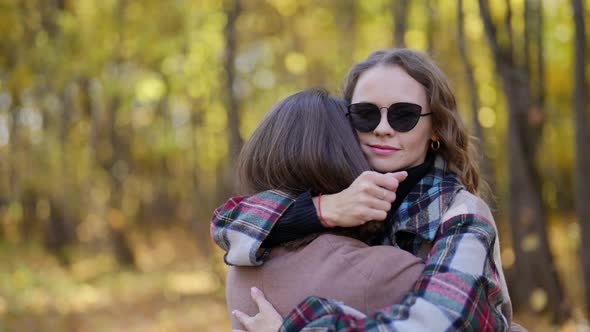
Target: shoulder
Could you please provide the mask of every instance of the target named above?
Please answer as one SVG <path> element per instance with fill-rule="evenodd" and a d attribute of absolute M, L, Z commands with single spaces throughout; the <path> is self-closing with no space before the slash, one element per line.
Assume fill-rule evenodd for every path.
<path fill-rule="evenodd" d="M 326 234 L 319 237 L 316 241 L 323 242 L 323 245 L 329 246 L 331 255 L 338 256 L 341 261 L 349 266 L 358 268 L 361 273 L 369 277 L 376 271 L 383 269 L 389 270 L 388 275 L 393 277 L 409 267 L 424 263 L 421 259 L 404 250 L 396 247 L 383 245 L 377 246 L 370 246 L 358 240 L 343 236 Z"/>
<path fill-rule="evenodd" d="M 458 236 L 464 239 L 469 238 L 468 234 L 477 238 L 481 241 L 484 241 L 488 246 L 493 244 L 496 240 L 498 231 L 492 214 L 487 204 L 479 197 L 465 190 L 460 190 L 455 196 L 449 207 L 441 219 L 441 223 L 438 232 L 438 237 L 454 236 Z"/>
<path fill-rule="evenodd" d="M 466 190 L 462 189 L 456 193 L 449 207 L 444 214 L 443 220 L 447 220 L 454 217 L 462 215 L 472 215 L 493 222 L 493 217 L 489 207 L 481 198 Z"/>

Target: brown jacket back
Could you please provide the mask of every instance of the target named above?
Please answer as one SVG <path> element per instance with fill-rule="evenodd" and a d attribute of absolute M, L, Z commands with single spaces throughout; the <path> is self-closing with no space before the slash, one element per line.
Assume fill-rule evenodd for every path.
<path fill-rule="evenodd" d="M 259 311 L 250 296 L 250 289 L 253 285 L 260 289 L 283 317 L 287 315 L 305 298 L 311 295 L 340 301 L 368 315 L 372 316 L 381 309 L 401 301 L 405 293 L 410 290 L 420 275 L 424 267 L 422 260 L 401 249 L 390 246 L 369 246 L 362 242 L 352 238 L 330 234 L 323 234 L 299 251 L 290 252 L 282 248 L 274 248 L 265 264 L 259 267 L 231 266 L 228 272 L 226 283 L 226 297 L 233 328 L 243 328 L 231 314 L 233 310 L 237 309 L 251 316 Z"/>

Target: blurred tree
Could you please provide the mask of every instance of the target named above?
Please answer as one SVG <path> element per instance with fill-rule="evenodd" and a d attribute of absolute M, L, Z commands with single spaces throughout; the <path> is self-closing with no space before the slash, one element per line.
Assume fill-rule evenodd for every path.
<path fill-rule="evenodd" d="M 437 9 L 438 5 L 437 0 L 425 0 L 426 11 L 428 19 L 426 29 L 427 47 L 426 51 L 429 55 L 433 56 L 435 51 L 435 33 L 438 26 L 438 16 Z"/>
<path fill-rule="evenodd" d="M 109 175 L 110 192 L 108 204 L 109 208 L 107 218 L 115 258 L 122 266 L 134 267 L 138 264 L 126 233 L 130 219 L 123 212 L 123 184 L 128 171 L 129 142 L 125 141 L 127 136 L 122 133 L 128 133 L 130 128 L 123 128 L 118 116 L 123 111 L 125 99 L 121 78 L 125 71 L 125 60 L 123 50 L 123 43 L 125 39 L 125 20 L 128 7 L 127 0 L 120 0 L 114 8 L 115 23 L 117 28 L 117 38 L 115 42 L 112 66 L 116 73 L 116 77 L 119 81 L 108 102 L 107 113 L 105 117 L 105 145 L 99 149 L 99 160 L 105 173 Z"/>
<path fill-rule="evenodd" d="M 583 278 L 586 282 L 584 298 L 586 305 L 586 314 L 590 316 L 590 222 L 590 183 L 588 179 L 588 172 L 590 168 L 590 130 L 588 122 L 587 96 L 588 90 L 586 48 L 586 37 L 584 13 L 584 4 L 582 0 L 572 0 L 571 5 L 574 21 L 575 30 L 574 75 L 574 90 L 573 95 L 576 161 L 574 173 L 576 214 L 581 231 L 581 243 L 579 251 L 581 256 L 581 262 Z"/>
<path fill-rule="evenodd" d="M 407 27 L 409 0 L 392 0 L 392 9 L 394 21 L 394 47 L 406 47 L 405 38 Z"/>
<path fill-rule="evenodd" d="M 505 3 L 504 34 L 498 34 L 498 27 L 494 24 L 487 0 L 479 0 L 480 13 L 495 65 L 498 76 L 502 79 L 502 85 L 507 101 L 508 116 L 509 188 L 509 216 L 516 261 L 515 267 L 517 279 L 514 280 L 513 299 L 516 306 L 521 308 L 533 301 L 535 294 L 543 293 L 547 301 L 536 306 L 540 309 L 549 310 L 557 322 L 562 322 L 568 317 L 569 313 L 555 267 L 549 245 L 546 224 L 546 218 L 539 173 L 535 164 L 537 147 L 543 123 L 542 108 L 533 104 L 528 59 L 517 60 L 512 23 L 513 18 L 510 0 Z M 528 13 L 524 13 L 524 20 L 530 17 Z M 532 42 L 525 39 L 525 43 Z M 544 273 L 538 273 L 541 269 Z"/>
<path fill-rule="evenodd" d="M 469 58 L 469 54 L 465 40 L 465 36 L 463 0 L 458 0 L 457 7 L 457 41 L 460 55 L 465 71 L 465 77 L 471 106 L 472 126 L 473 133 L 477 140 L 477 149 L 481 151 L 487 151 L 486 147 L 485 139 L 482 127 L 479 121 L 478 113 L 480 108 L 477 89 L 477 83 L 474 75 L 473 66 Z M 494 192 L 494 174 L 491 161 L 487 153 L 482 153 L 480 162 L 482 175 L 490 187 L 491 191 Z"/>
<path fill-rule="evenodd" d="M 240 107 L 236 93 L 236 81 L 235 64 L 237 43 L 236 36 L 236 23 L 241 11 L 241 7 L 240 0 L 230 0 L 226 14 L 227 19 L 224 31 L 225 39 L 225 50 L 223 66 L 225 70 L 225 75 L 224 79 L 225 83 L 225 104 L 227 115 L 227 121 L 229 140 L 229 165 L 235 165 L 240 151 L 243 144 L 239 129 L 240 125 L 239 111 Z"/>

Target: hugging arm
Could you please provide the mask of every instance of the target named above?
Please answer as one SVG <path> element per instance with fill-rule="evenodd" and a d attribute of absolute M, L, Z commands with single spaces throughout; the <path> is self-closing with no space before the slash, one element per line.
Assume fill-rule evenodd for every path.
<path fill-rule="evenodd" d="M 450 218 L 442 223 L 426 263 L 425 269 L 413 288 L 400 303 L 384 309 L 374 317 L 359 319 L 346 313 L 339 304 L 322 298 L 310 297 L 303 302 L 286 318 L 280 331 L 299 331 L 305 328 L 315 331 L 349 331 L 351 327 L 356 331 L 502 331 L 508 329 L 511 312 L 502 310 L 508 300 L 502 289 L 503 280 L 500 271 L 502 265 L 494 259 L 497 239 L 494 222 L 473 214 L 465 214 Z"/>
<path fill-rule="evenodd" d="M 211 220 L 211 238 L 226 252 L 225 259 L 227 264 L 244 266 L 261 265 L 269 247 L 300 238 L 313 233 L 324 231 L 326 228 L 318 219 L 315 205 L 309 192 L 299 196 L 276 190 L 268 190 L 249 197 L 234 197 L 215 210 Z M 322 211 L 332 226 L 348 227 L 357 226 L 371 220 L 385 220 L 392 203 L 396 198 L 396 191 L 399 185 L 407 176 L 406 172 L 384 174 L 368 171 L 362 173 L 348 188 L 338 193 L 322 196 Z"/>
<path fill-rule="evenodd" d="M 215 210 L 211 222 L 211 237 L 226 252 L 225 261 L 231 265 L 262 265 L 264 255 L 268 252 L 267 247 L 299 238 L 326 229 L 318 219 L 315 206 L 309 193 L 298 196 L 277 190 L 268 190 L 249 197 L 234 197 Z M 396 196 L 396 191 L 399 185 L 407 176 L 406 172 L 384 174 L 368 171 L 362 173 L 349 187 L 341 192 L 330 195 L 324 195 L 322 199 L 322 209 L 331 225 L 347 227 L 357 226 L 371 220 L 384 220 Z M 273 240 L 267 240 L 272 232 Z"/>
<path fill-rule="evenodd" d="M 260 265 L 269 247 L 299 238 L 309 234 L 324 230 L 324 226 L 319 221 L 309 192 L 296 196 L 282 191 L 270 190 L 247 197 L 239 196 L 230 199 L 215 210 L 211 220 L 210 230 L 213 241 L 226 252 L 225 258 L 226 264 L 246 266 Z"/>

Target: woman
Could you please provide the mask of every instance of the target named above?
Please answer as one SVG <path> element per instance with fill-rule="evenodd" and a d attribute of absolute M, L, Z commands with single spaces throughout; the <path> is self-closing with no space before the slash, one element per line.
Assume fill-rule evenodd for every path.
<path fill-rule="evenodd" d="M 286 315 L 298 304 L 308 296 L 317 295 L 346 303 L 366 314 L 372 315 L 392 302 L 400 302 L 405 292 L 410 290 L 424 268 L 421 260 L 407 252 L 391 246 L 378 246 L 370 247 L 365 243 L 383 235 L 383 222 L 370 222 L 360 227 L 344 228 L 325 233 L 316 233 L 294 241 L 287 242 L 272 250 L 264 265 L 257 267 L 230 267 L 226 281 L 227 306 L 230 312 L 237 310 L 255 315 L 257 308 L 250 298 L 251 287 L 255 286 L 264 292 L 282 316 Z M 309 190 L 326 193 L 335 193 L 344 190 L 361 174 L 369 170 L 369 166 L 362 153 L 355 135 L 346 117 L 346 101 L 328 96 L 326 91 L 319 89 L 308 89 L 289 96 L 279 103 L 265 116 L 243 148 L 239 158 L 238 171 L 243 190 L 250 193 L 273 189 L 301 193 Z M 240 323 L 231 315 L 233 328 L 241 328 Z M 392 176 L 398 179 L 405 178 L 406 172 Z M 325 144 L 317 144 L 318 139 Z"/>
<path fill-rule="evenodd" d="M 511 304 L 502 268 L 496 227 L 488 207 L 477 195 L 480 184 L 479 173 L 468 135 L 457 110 L 454 96 L 443 73 L 427 56 L 407 48 L 374 52 L 364 61 L 353 66 L 345 78 L 344 96 L 349 105 L 349 118 L 358 135 L 361 148 L 371 167 L 381 173 L 413 168 L 422 170 L 417 176 L 404 180 L 411 188 L 401 193 L 401 187 L 395 192 L 380 185 L 370 178 L 358 179 L 348 188 L 339 193 L 311 198 L 304 196 L 280 195 L 267 192 L 247 198 L 234 199 L 217 209 L 212 221 L 212 234 L 216 242 L 227 251 L 226 262 L 245 266 L 259 264 L 268 250 L 260 246 L 276 223 L 275 232 L 282 232 L 278 238 L 282 241 L 286 236 L 280 220 L 289 218 L 289 206 L 316 206 L 317 214 L 324 225 L 350 227 L 372 220 L 386 220 L 389 235 L 385 243 L 394 244 L 425 259 L 425 268 L 417 282 L 400 303 L 394 303 L 373 317 L 361 319 L 347 314 L 340 304 L 323 298 L 311 297 L 302 302 L 284 321 L 281 331 L 296 331 L 306 328 L 317 328 L 313 331 L 341 330 L 376 331 L 446 331 L 450 330 L 483 331 L 508 330 L 512 317 Z M 258 232 L 240 232 L 233 224 L 234 220 L 259 227 Z M 376 202 L 394 195 L 398 196 L 387 218 L 388 207 Z M 307 226 L 298 229 L 299 237 L 303 229 L 313 229 Z M 296 207 L 291 214 L 300 212 Z"/>

